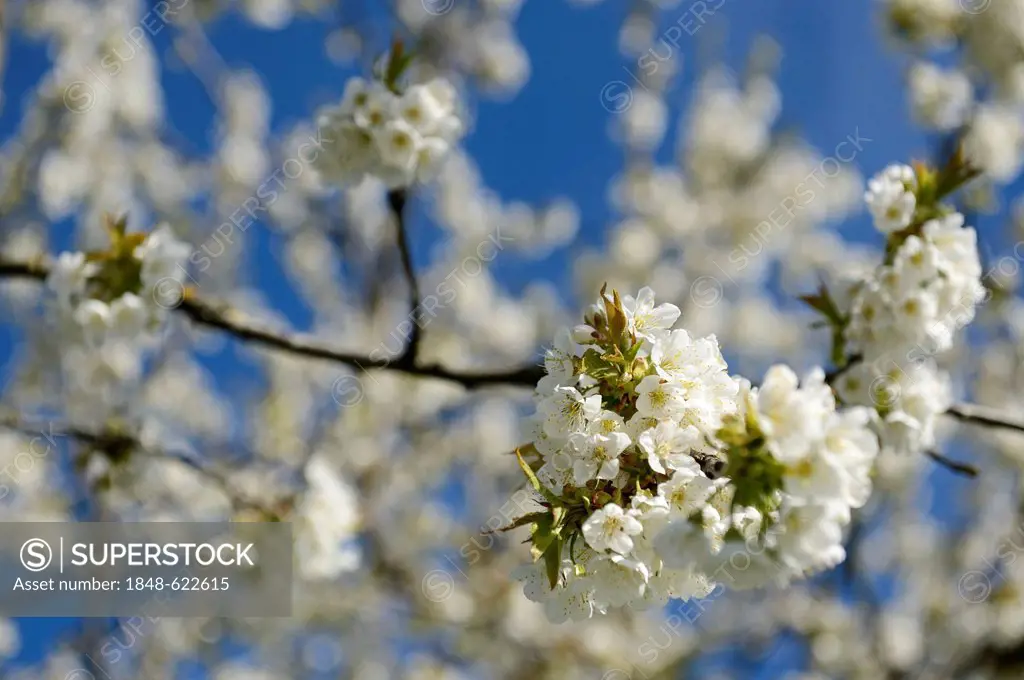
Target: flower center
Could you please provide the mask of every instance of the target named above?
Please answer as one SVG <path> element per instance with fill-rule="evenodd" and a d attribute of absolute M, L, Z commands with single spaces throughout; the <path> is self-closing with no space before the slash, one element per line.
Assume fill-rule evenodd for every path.
<path fill-rule="evenodd" d="M 619 518 L 615 517 L 606 517 L 602 527 L 604 532 L 607 537 L 610 537 L 616 533 L 621 529 L 622 524 Z"/>
<path fill-rule="evenodd" d="M 682 508 L 687 499 L 687 492 L 685 487 L 680 486 L 673 491 L 670 498 L 673 505 L 678 508 Z"/>
<path fill-rule="evenodd" d="M 812 462 L 808 459 L 804 459 L 792 468 L 793 474 L 798 477 L 805 479 L 810 477 L 814 470 Z"/>
<path fill-rule="evenodd" d="M 565 419 L 570 425 L 578 422 L 582 420 L 582 405 L 580 402 L 570 399 L 564 405 L 562 409 L 562 413 Z"/>

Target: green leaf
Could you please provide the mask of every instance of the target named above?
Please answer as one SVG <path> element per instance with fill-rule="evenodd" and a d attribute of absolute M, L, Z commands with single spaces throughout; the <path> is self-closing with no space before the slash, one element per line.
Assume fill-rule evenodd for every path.
<path fill-rule="evenodd" d="M 533 487 L 540 493 L 543 487 L 533 470 L 526 462 L 521 453 L 518 447 L 515 452 L 518 462 L 521 468 Z"/>
<path fill-rule="evenodd" d="M 551 524 L 550 515 L 545 515 L 536 523 L 536 527 L 531 538 L 532 543 L 531 552 L 534 562 L 538 561 L 544 554 L 550 545 L 552 541 L 556 538 L 551 531 Z"/>
<path fill-rule="evenodd" d="M 543 496 L 547 500 L 554 505 L 558 506 L 562 506 L 562 499 L 557 496 L 544 486 L 537 477 L 533 470 L 525 460 L 522 455 L 518 447 L 515 452 L 518 461 L 521 468 L 535 490 Z"/>
<path fill-rule="evenodd" d="M 519 517 L 510 524 L 493 530 L 488 530 L 481 533 L 487 535 L 506 532 L 530 524 L 536 523 L 542 519 L 549 516 L 549 513 L 545 511 L 541 511 L 532 513 Z"/>
<path fill-rule="evenodd" d="M 628 350 L 625 355 L 625 360 L 628 365 L 632 364 L 635 360 L 640 350 L 643 346 L 643 341 L 638 341 L 633 344 Z"/>
<path fill-rule="evenodd" d="M 568 517 L 569 512 L 567 508 L 560 506 L 552 507 L 551 515 L 553 519 L 552 524 L 552 532 L 557 535 L 559 535 L 561 530 L 565 524 Z"/>
<path fill-rule="evenodd" d="M 612 362 L 598 350 L 591 348 L 586 351 L 580 359 L 580 371 L 598 380 L 617 376 L 619 371 Z M 620 362 L 622 359 L 615 358 L 614 362 Z"/>
<path fill-rule="evenodd" d="M 558 585 L 561 565 L 561 558 L 562 540 L 557 537 L 548 547 L 544 554 L 546 570 L 550 586 L 553 590 Z"/>
<path fill-rule="evenodd" d="M 799 296 L 799 299 L 821 314 L 829 321 L 831 325 L 840 327 L 845 326 L 846 321 L 844 316 L 833 298 L 824 282 L 820 282 L 818 291 L 814 294 Z"/>

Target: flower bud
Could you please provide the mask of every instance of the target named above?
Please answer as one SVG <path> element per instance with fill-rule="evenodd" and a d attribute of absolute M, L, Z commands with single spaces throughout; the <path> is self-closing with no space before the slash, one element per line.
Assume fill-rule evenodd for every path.
<path fill-rule="evenodd" d="M 574 341 L 580 344 L 591 344 L 595 343 L 598 337 L 597 331 L 590 325 L 583 324 L 575 326 L 572 332 L 572 337 Z"/>

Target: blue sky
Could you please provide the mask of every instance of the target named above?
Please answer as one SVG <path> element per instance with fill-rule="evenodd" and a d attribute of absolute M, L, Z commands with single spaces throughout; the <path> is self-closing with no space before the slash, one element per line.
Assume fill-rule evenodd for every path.
<path fill-rule="evenodd" d="M 636 70 L 636 60 L 621 56 L 615 45 L 628 2 L 609 0 L 590 8 L 575 7 L 562 0 L 527 0 L 516 27 L 533 63 L 528 85 L 511 101 L 479 100 L 475 128 L 464 143 L 479 163 L 485 181 L 506 200 L 523 200 L 537 204 L 561 195 L 573 198 L 581 208 L 583 226 L 578 243 L 536 264 L 501 259 L 496 263 L 499 280 L 514 291 L 539 276 L 569 290 L 571 275 L 567 250 L 604 242 L 605 229 L 614 217 L 606 204 L 608 182 L 621 167 L 621 153 L 605 134 L 611 115 L 601 104 L 600 91 L 611 80 L 630 80 L 624 69 Z M 728 0 L 696 35 L 682 42 L 683 71 L 669 92 L 673 125 L 659 158 L 668 163 L 674 153 L 674 132 L 680 111 L 686 110 L 693 89 L 697 48 L 702 41 L 719 46 L 725 62 L 741 69 L 754 36 L 762 33 L 775 38 L 784 49 L 778 81 L 783 94 L 782 126 L 796 130 L 826 154 L 855 129 L 872 140 L 855 161 L 863 175 L 870 175 L 891 161 L 929 156 L 931 140 L 910 123 L 902 81 L 902 57 L 881 37 L 876 1 Z M 318 106 L 339 97 L 347 72 L 328 61 L 322 48 L 328 29 L 321 23 L 301 19 L 282 32 L 258 31 L 229 15 L 214 23 L 208 34 L 229 67 L 249 66 L 261 75 L 273 101 L 272 129 L 278 133 L 311 116 Z M 215 144 L 214 107 L 201 83 L 183 66 L 168 62 L 162 72 L 169 118 L 195 151 L 206 152 Z M 0 137 L 6 138 L 17 125 L 30 89 L 48 65 L 44 46 L 16 35 L 12 41 L 5 81 L 6 103 L 0 119 Z M 265 295 L 300 327 L 309 322 L 308 312 L 299 305 L 280 272 L 272 246 L 274 237 L 262 234 L 248 241 Z M 69 621 L 26 620 L 24 662 L 37 659 Z M 413 234 L 414 261 L 425 264 L 438 236 L 435 231 Z M 842 226 L 844 235 L 858 240 L 875 237 L 863 213 Z M 0 323 L 0 354 L 7 355 L 17 338 L 10 327 Z M 230 381 L 240 367 L 228 357 L 210 365 Z M 679 7 L 662 12 L 664 26 L 672 25 L 691 5 L 684 0 Z M 390 34 L 385 15 L 373 15 L 372 22 L 378 37 Z M 995 243 L 991 217 L 981 224 L 982 242 Z M 67 246 L 67 224 L 54 226 L 55 243 Z M 166 53 L 171 30 L 155 36 L 159 52 Z"/>

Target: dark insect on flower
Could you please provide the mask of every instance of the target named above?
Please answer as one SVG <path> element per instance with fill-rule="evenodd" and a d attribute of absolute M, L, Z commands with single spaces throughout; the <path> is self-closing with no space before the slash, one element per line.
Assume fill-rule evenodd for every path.
<path fill-rule="evenodd" d="M 726 465 L 725 461 L 715 456 L 708 454 L 695 452 L 691 454 L 694 459 L 708 478 L 713 480 L 721 477 L 725 469 Z"/>

